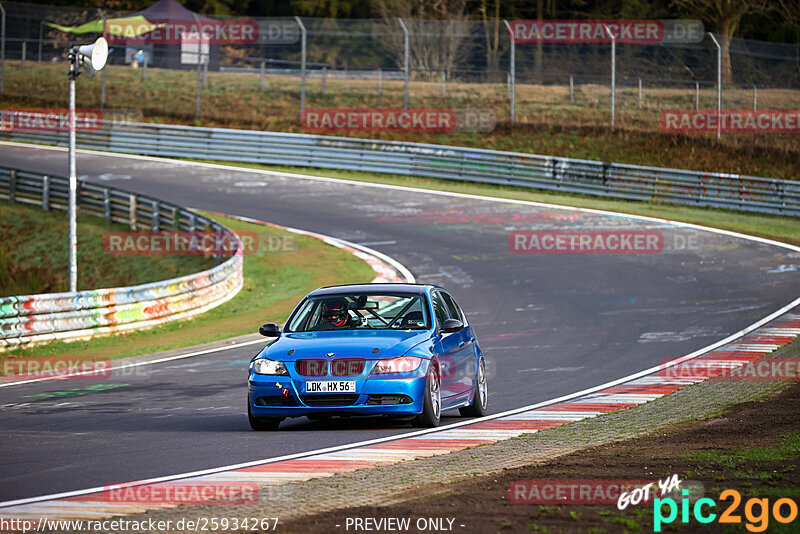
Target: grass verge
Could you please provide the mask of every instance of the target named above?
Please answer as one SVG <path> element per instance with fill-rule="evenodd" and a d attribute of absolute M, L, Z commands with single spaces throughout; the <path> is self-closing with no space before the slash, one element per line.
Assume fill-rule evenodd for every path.
<path fill-rule="evenodd" d="M 74 342 L 56 342 L 33 347 L 14 349 L 3 354 L 37 357 L 63 357 L 76 356 L 113 359 L 194 345 L 257 332 L 257 327 L 266 322 L 282 322 L 301 297 L 309 291 L 320 286 L 344 283 L 370 282 L 376 274 L 366 263 L 345 251 L 326 244 L 315 238 L 294 234 L 278 228 L 250 223 L 219 215 L 204 213 L 236 232 L 256 232 L 260 246 L 255 252 L 244 256 L 244 286 L 235 298 L 191 320 L 175 322 L 147 330 Z"/>
<path fill-rule="evenodd" d="M 410 90 L 409 108 L 486 109 L 496 112 L 497 130 L 487 133 L 466 132 L 426 133 L 346 132 L 350 136 L 438 143 L 626 163 L 734 173 L 797 180 L 797 161 L 800 156 L 800 144 L 795 133 L 725 134 L 719 143 L 712 134 L 675 134 L 659 131 L 660 111 L 667 109 L 693 109 L 694 89 L 646 89 L 641 109 L 634 88 L 618 87 L 616 129 L 609 129 L 610 88 L 597 85 L 577 85 L 574 104 L 569 103 L 568 87 L 517 83 L 516 125 L 509 125 L 509 99 L 505 84 L 449 83 L 443 97 L 439 83 L 413 81 Z M 148 68 L 147 80 L 141 80 L 141 70 L 118 65 L 107 66 L 106 109 L 129 109 L 141 114 L 144 121 L 290 132 L 305 132 L 299 121 L 300 81 L 294 77 L 267 75 L 264 91 L 259 90 L 259 75 L 252 73 L 208 72 L 208 86 L 202 89 L 200 119 L 195 119 L 196 72 Z M 0 106 L 6 109 L 38 107 L 65 107 L 63 63 L 29 63 L 24 71 L 19 61 L 7 60 L 5 89 Z M 376 80 L 328 80 L 325 92 L 318 78 L 310 78 L 307 89 L 307 108 L 401 108 L 403 100 L 403 82 L 385 80 L 381 97 L 376 96 Z M 797 109 L 800 104 L 800 90 L 759 89 L 759 109 Z M 80 81 L 77 99 L 82 107 L 100 108 L 100 76 Z M 751 90 L 725 88 L 725 105 L 731 109 L 744 109 L 751 105 Z M 702 108 L 714 108 L 716 95 L 713 89 L 701 90 Z M 29 87 L 38 88 L 33 95 Z"/>
<path fill-rule="evenodd" d="M 358 472 L 304 482 L 296 491 L 285 490 L 280 497 L 311 508 L 314 512 L 303 514 L 303 508 L 281 526 L 288 533 L 325 533 L 355 517 L 411 517 L 413 533 L 415 518 L 453 518 L 457 531 L 484 533 L 509 532 L 589 533 L 654 532 L 654 502 L 632 504 L 621 511 L 616 504 L 619 494 L 607 485 L 628 481 L 636 486 L 667 479 L 675 475 L 689 486 L 700 487 L 715 506 L 704 505 L 703 513 L 714 512 L 717 518 L 732 505 L 732 499 L 719 497 L 727 488 L 737 490 L 742 498 L 733 511 L 742 520 L 735 524 L 702 524 L 692 515 L 692 504 L 685 524 L 682 519 L 680 494 L 675 498 L 678 515 L 661 525 L 664 532 L 797 532 L 798 517 L 795 513 L 790 524 L 778 522 L 772 510 L 778 499 L 789 498 L 796 504 L 800 482 L 800 421 L 795 414 L 800 395 L 800 384 L 789 382 L 743 382 L 709 380 L 632 408 L 492 444 L 470 448 L 454 453 L 371 469 L 369 478 Z M 800 356 L 800 338 L 764 358 Z M 339 508 L 327 507 L 322 497 L 338 499 Z M 519 481 L 534 482 L 522 493 L 515 488 Z M 792 516 L 789 504 L 782 504 L 782 517 Z M 768 499 L 764 507 L 750 499 Z M 597 500 L 610 496 L 611 503 Z"/>
<path fill-rule="evenodd" d="M 61 211 L 46 212 L 35 206 L 23 204 L 10 204 L 6 201 L 0 201 L 0 295 L 20 295 L 68 291 L 68 213 Z M 215 266 L 212 258 L 201 256 L 145 256 L 108 254 L 103 247 L 103 236 L 109 232 L 130 231 L 129 226 L 106 222 L 100 217 L 79 214 L 77 219 L 78 229 L 78 289 L 100 288 L 129 286 L 173 278 L 201 271 Z"/>

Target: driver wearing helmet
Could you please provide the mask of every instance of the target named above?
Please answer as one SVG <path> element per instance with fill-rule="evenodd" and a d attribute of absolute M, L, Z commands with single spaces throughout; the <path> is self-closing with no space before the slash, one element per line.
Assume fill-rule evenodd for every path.
<path fill-rule="evenodd" d="M 348 301 L 341 297 L 336 297 L 324 301 L 322 307 L 322 316 L 320 321 L 315 329 L 322 330 L 345 328 L 349 326 Z"/>

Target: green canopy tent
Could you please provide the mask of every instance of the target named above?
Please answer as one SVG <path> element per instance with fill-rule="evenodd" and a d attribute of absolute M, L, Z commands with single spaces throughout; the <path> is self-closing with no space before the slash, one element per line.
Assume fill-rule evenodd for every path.
<path fill-rule="evenodd" d="M 44 21 L 44 24 L 60 31 L 79 35 L 86 34 L 102 34 L 109 39 L 111 44 L 125 43 L 127 39 L 135 39 L 150 33 L 154 29 L 164 26 L 164 24 L 150 22 L 143 15 L 133 15 L 128 17 L 112 18 L 111 19 L 91 21 L 77 26 L 66 26 Z"/>
<path fill-rule="evenodd" d="M 119 37 L 128 38 L 138 37 L 164 25 L 149 22 L 144 16 L 137 15 L 129 17 L 107 19 L 105 22 L 105 34 Z M 104 33 L 103 24 L 102 20 L 91 21 L 77 26 L 64 26 L 45 21 L 44 24 L 51 27 L 67 33 L 80 34 L 95 33 L 99 34 Z"/>

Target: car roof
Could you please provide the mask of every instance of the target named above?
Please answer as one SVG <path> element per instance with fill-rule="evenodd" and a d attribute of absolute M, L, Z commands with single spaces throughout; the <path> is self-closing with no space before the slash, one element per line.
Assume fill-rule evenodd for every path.
<path fill-rule="evenodd" d="M 384 293 L 399 293 L 424 294 L 427 288 L 439 287 L 431 284 L 390 283 L 371 283 L 369 284 L 354 284 L 331 286 L 321 287 L 309 293 L 309 296 L 334 295 L 344 293 L 371 293 L 375 294 Z"/>

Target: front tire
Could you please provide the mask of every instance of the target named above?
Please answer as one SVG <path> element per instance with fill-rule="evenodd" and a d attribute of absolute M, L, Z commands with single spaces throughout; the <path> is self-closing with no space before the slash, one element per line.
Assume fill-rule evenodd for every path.
<path fill-rule="evenodd" d="M 250 404 L 248 399 L 248 419 L 252 430 L 257 431 L 273 431 L 278 429 L 279 425 L 283 418 L 262 418 L 253 416 L 251 410 Z"/>
<path fill-rule="evenodd" d="M 488 402 L 488 392 L 485 368 L 485 362 L 482 357 L 478 366 L 475 387 L 475 392 L 472 404 L 468 406 L 459 409 L 460 414 L 465 417 L 481 417 L 485 415 Z"/>
<path fill-rule="evenodd" d="M 423 412 L 413 419 L 413 425 L 417 427 L 436 427 L 439 425 L 441 416 L 441 397 L 439 373 L 435 366 L 431 364 L 426 380 L 423 404 Z"/>

